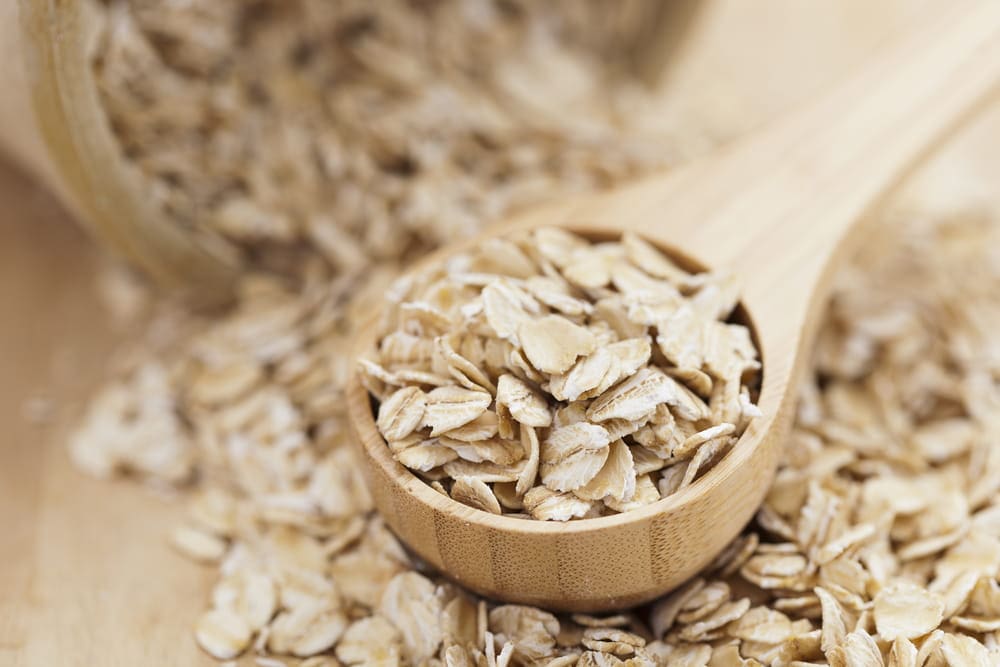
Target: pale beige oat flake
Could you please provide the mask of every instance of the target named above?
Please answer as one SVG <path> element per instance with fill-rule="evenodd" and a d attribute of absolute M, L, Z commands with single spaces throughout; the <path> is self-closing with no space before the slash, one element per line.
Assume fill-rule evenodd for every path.
<path fill-rule="evenodd" d="M 232 612 L 216 609 L 203 613 L 195 625 L 195 636 L 200 646 L 214 657 L 222 660 L 236 657 L 240 654 L 249 646 L 252 634 L 250 626 L 239 616 Z"/>
<path fill-rule="evenodd" d="M 493 492 L 487 484 L 478 479 L 470 477 L 460 477 L 455 480 L 451 489 L 451 497 L 455 500 L 474 508 L 494 514 L 500 514 L 502 510 L 499 502 Z"/>

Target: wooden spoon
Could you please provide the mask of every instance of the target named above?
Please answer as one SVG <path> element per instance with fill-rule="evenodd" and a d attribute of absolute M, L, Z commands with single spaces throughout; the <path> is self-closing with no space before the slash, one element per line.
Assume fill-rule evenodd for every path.
<path fill-rule="evenodd" d="M 972 10 L 939 17 L 930 28 L 897 44 L 844 85 L 780 123 L 706 160 L 608 192 L 554 203 L 507 220 L 486 235 L 498 235 L 517 229 L 554 224 L 588 236 L 615 236 L 629 229 L 699 266 L 734 270 L 743 285 L 743 300 L 762 355 L 763 375 L 759 405 L 765 416 L 754 421 L 728 456 L 694 484 L 645 508 L 607 517 L 558 523 L 509 518 L 475 510 L 441 495 L 396 462 L 374 424 L 372 402 L 355 374 L 348 389 L 350 418 L 363 451 L 364 467 L 376 505 L 393 531 L 424 560 L 466 587 L 489 597 L 569 611 L 614 609 L 644 602 L 673 588 L 706 566 L 748 523 L 770 487 L 791 424 L 797 381 L 822 312 L 833 267 L 838 264 L 867 209 L 928 149 L 981 101 L 1000 78 L 1000 2 L 981 2 Z M 482 237 L 432 254 L 425 265 L 480 242 Z M 370 350 L 376 334 L 370 325 L 359 338 L 360 350 Z"/>

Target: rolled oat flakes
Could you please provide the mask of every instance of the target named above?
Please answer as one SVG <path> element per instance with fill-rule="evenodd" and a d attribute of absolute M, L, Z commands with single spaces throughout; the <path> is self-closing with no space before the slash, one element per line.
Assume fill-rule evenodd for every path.
<path fill-rule="evenodd" d="M 622 14 L 616 4 L 601 1 L 459 0 L 332 0 L 104 0 L 106 28 L 95 46 L 94 68 L 102 103 L 125 160 L 134 165 L 148 195 L 176 225 L 195 231 L 203 242 L 245 264 L 298 275 L 302 250 L 308 249 L 331 270 L 354 272 L 373 260 L 392 260 L 474 232 L 483 221 L 561 191 L 600 188 L 668 163 L 677 139 L 640 134 L 625 121 L 653 95 L 621 66 L 621 55 L 633 40 L 613 28 Z M 638 16 L 656 13 L 656 0 L 639 0 L 627 8 Z"/>
<path fill-rule="evenodd" d="M 758 410 L 754 404 L 760 367 L 749 329 L 731 320 L 738 301 L 731 278 L 713 273 L 688 274 L 647 242 L 628 232 L 617 242 L 593 243 L 559 228 L 542 228 L 487 241 L 479 248 L 448 259 L 445 265 L 404 277 L 388 292 L 392 295 L 373 353 L 358 365 L 368 388 L 379 401 L 376 425 L 398 461 L 458 501 L 486 511 L 549 520 L 594 517 L 638 508 L 687 487 L 727 454 Z"/>
<path fill-rule="evenodd" d="M 696 578 L 649 606 L 603 617 L 554 615 L 542 609 L 481 600 L 422 568 L 375 516 L 349 445 L 342 399 L 353 327 L 410 255 L 547 195 L 609 184 L 663 163 L 672 145 L 637 135 L 621 120 L 643 96 L 628 83 L 606 78 L 584 27 L 601 24 L 599 3 L 437 2 L 433 19 L 406 2 L 108 1 L 108 27 L 98 44 L 95 68 L 113 129 L 157 202 L 177 221 L 224 243 L 249 265 L 296 272 L 296 287 L 270 277 L 248 276 L 231 311 L 206 322 L 163 305 L 146 350 L 94 400 L 70 447 L 77 465 L 98 476 L 125 473 L 185 492 L 190 516 L 171 539 L 179 550 L 218 569 L 218 580 L 192 633 L 203 649 L 223 661 L 240 654 L 262 665 L 429 665 L 928 666 L 1000 665 L 1000 382 L 999 309 L 1000 266 L 985 250 L 1000 244 L 1000 224 L 984 218 L 892 220 L 843 274 L 820 336 L 784 464 L 754 522 Z M 397 443 L 435 425 L 450 442 L 407 445 L 414 460 L 431 455 L 452 467 L 460 498 L 487 511 L 536 511 L 542 518 L 565 519 L 667 493 L 692 480 L 675 465 L 667 475 L 652 443 L 703 412 L 685 393 L 628 435 L 639 402 L 587 396 L 616 363 L 645 356 L 641 343 L 606 355 L 593 340 L 612 331 L 623 342 L 650 330 L 656 311 L 566 295 L 565 281 L 588 294 L 655 279 L 691 295 L 698 281 L 625 238 L 622 243 L 636 271 L 618 272 L 599 253 L 565 262 L 581 244 L 557 233 L 535 239 L 552 272 L 532 276 L 532 256 L 507 262 L 508 283 L 482 290 L 482 314 L 504 345 L 472 350 L 460 340 L 430 346 L 410 334 L 384 338 L 379 353 L 401 366 L 392 378 L 427 395 L 444 386 L 426 425 L 427 398 L 410 389 L 381 424 Z M 703 359 L 677 335 L 705 312 L 678 312 L 648 346 L 678 369 L 700 369 Z M 684 456 L 734 434 L 722 422 L 670 442 Z M 556 315 L 575 356 L 546 344 L 544 323 L 521 327 L 526 306 L 532 322 Z M 703 401 L 712 371 L 662 373 Z M 466 474 L 511 451 L 527 463 L 496 463 L 495 481 Z M 448 325 L 429 309 L 399 307 L 401 314 L 426 326 Z M 576 425 L 588 438 L 564 443 L 540 433 Z M 544 469 L 554 486 L 574 485 L 582 471 L 591 479 L 569 492 L 536 484 Z M 447 362 L 430 372 L 401 368 L 429 356 Z M 478 352 L 510 373 L 479 374 Z M 602 333 L 578 325 L 596 313 L 610 328 Z M 588 400 L 587 408 L 556 413 L 548 397 L 569 405 Z M 487 78 L 473 63 L 499 63 Z M 656 392 L 669 385 L 653 372 Z"/>
<path fill-rule="evenodd" d="M 609 617 L 555 616 L 540 609 L 483 601 L 421 568 L 374 515 L 348 442 L 340 392 L 350 368 L 342 356 L 355 320 L 345 296 L 362 285 L 317 283 L 296 294 L 270 278 L 247 281 L 236 311 L 212 323 L 195 325 L 173 353 L 146 362 L 104 391 L 74 441 L 74 456 L 95 471 L 124 469 L 174 485 L 200 472 L 178 546 L 200 560 L 213 560 L 221 547 L 220 577 L 195 636 L 207 651 L 222 658 L 244 651 L 282 659 L 317 651 L 316 665 L 339 664 L 550 665 L 988 665 L 1000 663 L 1000 538 L 998 429 L 1000 357 L 993 353 L 1000 314 L 993 296 L 1000 274 L 978 249 L 1000 240 L 1000 224 L 966 219 L 905 225 L 906 241 L 888 226 L 854 268 L 844 272 L 820 338 L 785 461 L 755 522 L 697 578 L 651 605 Z M 593 501 L 538 485 L 518 497 L 515 479 L 501 484 L 462 476 L 459 494 L 489 511 L 521 504 L 554 519 L 586 514 Z M 195 384 L 238 359 L 255 360 L 261 374 L 239 392 L 205 406 Z M 541 424 L 540 406 L 520 383 L 502 383 L 509 413 Z M 486 410 L 455 429 L 470 444 L 499 432 L 502 420 Z M 627 447 L 609 444 L 605 462 L 625 467 Z M 594 426 L 583 418 L 560 428 Z M 648 466 L 646 458 L 633 456 L 633 467 Z M 405 431 L 407 420 L 385 421 Z M 372 296 L 386 283 L 371 280 Z M 567 448 L 572 457 L 592 450 Z"/>

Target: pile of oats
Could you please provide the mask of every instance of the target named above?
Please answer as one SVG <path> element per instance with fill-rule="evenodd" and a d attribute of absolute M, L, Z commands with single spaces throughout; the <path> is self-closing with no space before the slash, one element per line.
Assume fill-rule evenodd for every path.
<path fill-rule="evenodd" d="M 1000 665 L 1000 334 L 1000 257 L 1000 221 L 965 218 L 934 223 L 921 220 L 886 224 L 854 267 L 844 272 L 817 346 L 813 373 L 805 385 L 788 457 L 755 521 L 700 576 L 654 604 L 605 617 L 555 615 L 540 609 L 482 601 L 429 571 L 406 552 L 373 512 L 348 440 L 342 388 L 349 367 L 343 350 L 359 317 L 346 297 L 361 289 L 359 304 L 372 300 L 391 279 L 388 270 L 358 282 L 310 283 L 302 293 L 290 292 L 273 278 L 248 279 L 234 313 L 196 329 L 172 354 L 146 360 L 101 394 L 74 443 L 73 454 L 87 469 L 108 474 L 119 469 L 189 490 L 189 519 L 172 536 L 177 548 L 221 573 L 194 634 L 201 647 L 222 660 L 249 652 L 267 665 L 663 665 L 691 667 L 843 665 L 873 667 Z"/>
<path fill-rule="evenodd" d="M 731 275 L 685 272 L 647 241 L 630 232 L 614 242 L 592 242 L 557 227 L 492 238 L 472 250 L 398 281 L 389 291 L 390 301 L 372 358 L 359 361 L 367 387 L 378 400 L 377 426 L 396 459 L 445 495 L 483 511 L 542 520 L 589 518 L 639 508 L 688 486 L 728 452 L 758 411 L 752 400 L 761 365 L 748 328 L 730 321 L 739 297 Z"/>
<path fill-rule="evenodd" d="M 608 76 L 607 45 L 592 27 L 603 24 L 601 2 L 284 0 L 108 0 L 107 25 L 94 62 L 106 108 L 125 155 L 145 176 L 149 193 L 179 224 L 198 230 L 255 266 L 296 270 L 295 288 L 273 277 L 247 277 L 233 311 L 207 322 L 169 310 L 153 324 L 154 344 L 97 397 L 70 446 L 75 462 L 96 475 L 130 474 L 186 494 L 189 519 L 172 534 L 176 548 L 220 572 L 194 636 L 205 650 L 223 661 L 245 654 L 264 667 L 358 665 L 575 665 L 956 667 L 1000 665 L 1000 307 L 1000 221 L 893 221 L 842 281 L 819 341 L 786 462 L 755 522 L 699 577 L 653 605 L 598 618 L 482 601 L 422 568 L 375 516 L 350 447 L 343 393 L 353 326 L 396 274 L 395 261 L 474 229 L 514 207 L 557 193 L 609 184 L 667 161 L 671 144 L 634 132 L 626 121 L 645 96 L 633 81 Z M 472 500 L 482 489 L 470 481 L 456 494 Z M 697 373 L 679 380 L 699 395 Z"/>
<path fill-rule="evenodd" d="M 622 66 L 621 55 L 634 40 L 620 20 L 626 9 L 600 0 L 537 3 L 530 0 L 253 0 L 106 0 L 106 28 L 96 48 L 94 66 L 103 104 L 126 159 L 142 173 L 148 195 L 179 225 L 195 230 L 221 251 L 254 266 L 294 273 L 299 252 L 307 247 L 319 252 L 336 271 L 355 270 L 369 259 L 397 258 L 473 232 L 481 222 L 556 192 L 602 187 L 668 162 L 673 142 L 636 132 L 627 121 L 653 94 Z M 628 10 L 639 18 L 656 10 L 657 0 L 631 0 Z"/>

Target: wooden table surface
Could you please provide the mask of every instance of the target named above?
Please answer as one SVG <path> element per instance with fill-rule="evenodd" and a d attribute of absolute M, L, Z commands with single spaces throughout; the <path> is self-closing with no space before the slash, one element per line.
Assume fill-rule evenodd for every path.
<path fill-rule="evenodd" d="M 97 264 L 96 254 L 86 238 L 49 197 L 8 164 L 0 163 L 0 375 L 0 556 L 0 664 L 33 667 L 48 665 L 128 666 L 166 664 L 189 665 L 214 664 L 195 647 L 189 628 L 206 596 L 213 573 L 182 558 L 166 547 L 165 530 L 179 509 L 129 482 L 107 483 L 85 477 L 71 467 L 64 446 L 66 430 L 102 376 L 116 338 L 99 303 L 93 277 Z M 37 425 L 25 417 L 26 404 L 51 401 L 54 416 L 50 424 Z"/>
<path fill-rule="evenodd" d="M 30 667 L 74 665 L 109 667 L 171 664 L 192 666 L 217 664 L 196 649 L 190 627 L 206 600 L 215 573 L 179 557 L 166 544 L 166 534 L 180 510 L 133 483 L 90 480 L 72 468 L 65 453 L 65 433 L 104 373 L 119 335 L 110 329 L 97 297 L 94 275 L 99 263 L 94 249 L 56 204 L 13 167 L 0 161 L 0 424 L 4 424 L 0 441 L 0 666 Z M 840 23 L 822 23 L 822 44 L 842 49 L 839 58 L 814 54 L 816 43 L 792 39 L 790 49 L 811 56 L 817 75 L 786 82 L 786 88 L 769 94 L 768 102 L 744 113 L 745 129 L 846 71 L 892 30 L 890 4 L 912 13 L 920 3 L 881 2 L 875 16 L 868 12 L 869 2 L 836 3 Z M 958 191 L 965 200 L 1000 200 L 996 177 L 1000 168 L 1000 107 L 995 107 L 975 123 L 916 183 L 922 199 L 950 208 Z M 719 67 L 720 42 L 732 52 L 732 36 L 746 30 L 772 52 L 774 72 L 781 73 L 789 60 L 773 53 L 789 23 L 805 18 L 797 0 L 768 0 L 790 12 L 784 24 L 762 20 L 757 3 L 718 2 L 676 78 L 679 94 L 693 96 L 705 72 Z M 26 418 L 26 409 L 41 398 L 53 405 L 53 420 L 41 426 Z M 846 48 L 837 40 L 866 16 L 863 32 L 850 32 L 853 42 Z M 756 50 L 744 67 L 759 70 L 766 57 Z M 737 69 L 727 71 L 732 83 L 741 80 Z M 676 116 L 683 118 L 683 104 L 677 103 Z"/>

